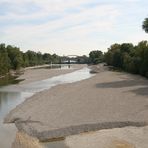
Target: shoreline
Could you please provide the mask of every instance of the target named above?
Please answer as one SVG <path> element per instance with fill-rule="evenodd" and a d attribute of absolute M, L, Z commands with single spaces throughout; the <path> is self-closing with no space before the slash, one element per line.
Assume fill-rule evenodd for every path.
<path fill-rule="evenodd" d="M 49 78 L 64 74 L 72 72 L 80 69 L 87 66 L 86 64 L 74 65 L 72 63 L 72 66 L 71 64 L 72 68 L 62 69 L 57 68 L 53 69 L 48 69 L 42 68 L 44 69 L 38 69 L 38 67 L 33 67 L 25 69 L 25 73 L 24 74 L 19 76 L 17 79 L 17 80 L 22 79 L 24 79 L 24 81 L 21 81 L 19 84 L 19 85 L 26 84 L 33 82 L 44 80 L 49 79 Z"/>
<path fill-rule="evenodd" d="M 95 76 L 83 81 L 67 84 L 59 85 L 54 87 L 49 90 L 46 90 L 36 94 L 24 102 L 12 111 L 10 113 L 4 121 L 8 123 L 13 121 L 16 125 L 19 130 L 24 132 L 31 136 L 35 137 L 42 141 L 54 138 L 65 137 L 70 135 L 82 133 L 84 132 L 95 131 L 99 129 L 103 126 L 103 123 L 106 123 L 103 128 L 112 128 L 132 126 L 146 126 L 148 122 L 147 120 L 147 110 L 141 113 L 141 108 L 145 109 L 146 100 L 148 94 L 140 88 L 147 88 L 148 84 L 148 81 L 141 77 L 130 74 L 117 72 L 108 71 L 107 69 L 100 69 L 100 72 L 95 75 Z M 28 106 L 32 106 L 31 110 L 26 111 Z M 134 105 L 135 108 L 131 107 Z M 139 101 L 139 97 L 141 98 Z"/>
<path fill-rule="evenodd" d="M 18 84 L 13 83 L 15 84 L 5 86 L 1 88 L 2 102 L 1 102 L 2 104 L 1 109 L 2 107 L 1 125 L 1 133 L 0 137 L 1 137 L 0 143 L 4 145 L 2 146 L 6 148 L 9 147 L 10 147 L 10 143 L 7 143 L 5 144 L 3 139 L 5 139 L 9 136 L 11 136 L 10 137 L 9 141 L 13 141 L 12 137 L 15 136 L 14 130 L 11 130 L 11 124 L 3 124 L 3 114 L 6 115 L 8 114 L 8 111 L 11 109 L 13 109 L 24 101 L 25 97 L 27 99 L 28 97 L 26 96 L 30 96 L 30 92 L 31 93 L 29 89 L 27 91 L 27 86 L 31 86 L 28 84 L 33 84 L 35 83 L 30 83 L 30 80 L 25 80 L 25 81 Z M 20 76 L 25 78 L 25 77 L 27 73 L 28 78 L 32 79 L 35 75 L 35 78 L 33 82 L 42 82 L 42 80 L 43 80 L 54 77 L 60 75 L 68 73 L 70 73 L 73 71 L 75 71 L 83 67 L 86 67 L 86 65 L 74 65 L 74 69 L 53 69 L 45 69 L 45 71 L 43 67 L 43 69 L 29 69 L 25 71 L 24 75 L 22 75 Z M 10 109 L 9 108 L 9 106 L 5 106 L 8 104 L 12 104 L 14 105 L 11 105 Z M 13 123 L 14 129 L 16 129 L 15 123 L 14 125 Z M 7 97 L 11 98 L 8 101 Z M 4 99 L 4 98 L 6 94 L 6 100 Z M 5 100 L 8 103 L 6 104 L 5 105 Z M 8 127 L 8 129 L 4 128 L 7 127 Z M 9 128 L 10 130 L 10 131 L 8 130 Z M 11 96 L 12 93 L 12 98 Z M 4 109 L 6 108 L 7 110 Z M 16 95 L 16 99 L 15 97 Z M 20 95 L 20 99 L 19 97 Z M 17 100 L 18 98 L 18 102 Z M 9 135 L 7 135 L 8 133 Z M 24 96 L 24 99 L 23 98 Z"/>

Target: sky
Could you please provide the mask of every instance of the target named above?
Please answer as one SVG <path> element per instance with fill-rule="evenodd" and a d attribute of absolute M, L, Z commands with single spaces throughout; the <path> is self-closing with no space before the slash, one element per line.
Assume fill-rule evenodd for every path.
<path fill-rule="evenodd" d="M 142 23 L 144 18 L 148 17 L 148 0 L 0 0 L 0 42 L 3 43 L 13 45 L 19 47 L 23 51 L 32 50 L 37 52 L 40 51 L 43 53 L 55 53 L 59 55 L 88 55 L 90 51 L 95 50 L 100 50 L 104 52 L 114 43 L 123 43 L 130 42 L 135 45 L 139 42 L 143 40 L 148 40 L 148 35 L 142 29 Z"/>

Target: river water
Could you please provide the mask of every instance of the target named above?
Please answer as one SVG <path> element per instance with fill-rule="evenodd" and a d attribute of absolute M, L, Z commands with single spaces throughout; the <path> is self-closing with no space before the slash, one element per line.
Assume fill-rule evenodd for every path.
<path fill-rule="evenodd" d="M 18 85 L 20 84 L 13 85 L 9 85 L 4 87 L 0 87 L 0 148 L 10 148 L 13 141 L 14 141 L 17 130 L 14 124 L 3 124 L 3 120 L 5 116 L 9 113 L 9 111 L 16 107 L 16 106 L 22 102 L 27 98 L 38 92 L 48 89 L 49 89 L 52 87 L 60 84 L 71 83 L 83 80 L 92 77 L 90 76 L 94 76 L 88 71 L 91 71 L 87 68 L 83 68 L 83 69 L 75 71 L 71 73 L 66 74 L 50 78 L 45 80 L 34 82 L 33 83 Z M 51 143 L 46 144 L 45 143 L 46 147 L 53 148 L 53 147 L 58 148 L 65 147 L 59 142 Z"/>

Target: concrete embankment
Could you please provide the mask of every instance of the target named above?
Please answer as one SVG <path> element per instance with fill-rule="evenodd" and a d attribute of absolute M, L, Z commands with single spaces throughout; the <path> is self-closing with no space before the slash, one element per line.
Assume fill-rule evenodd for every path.
<path fill-rule="evenodd" d="M 66 84 L 54 87 L 49 90 L 44 91 L 36 94 L 11 111 L 5 119 L 5 123 L 15 122 L 19 130 L 37 138 L 41 141 L 45 141 L 51 138 L 55 138 L 64 137 L 69 135 L 98 130 L 105 129 L 130 126 L 137 127 L 142 126 L 146 126 L 148 121 L 148 112 L 147 108 L 148 104 L 148 92 L 147 94 L 148 86 L 148 80 L 139 76 L 132 75 L 127 73 L 113 72 L 106 69 L 104 70 L 101 69 L 95 76 L 89 79 L 74 83 L 70 84 Z"/>

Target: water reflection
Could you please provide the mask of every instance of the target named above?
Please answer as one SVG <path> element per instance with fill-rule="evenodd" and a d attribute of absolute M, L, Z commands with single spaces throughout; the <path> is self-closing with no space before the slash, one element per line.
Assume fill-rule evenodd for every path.
<path fill-rule="evenodd" d="M 11 92 L 3 91 L 5 92 L 0 92 L 0 120 L 2 120 L 6 114 L 18 104 L 19 104 L 23 101 L 25 101 L 23 100 L 31 95 L 31 93 L 25 92 Z"/>
<path fill-rule="evenodd" d="M 0 87 L 11 84 L 16 84 L 20 82 L 21 81 L 23 80 L 19 80 L 15 79 L 18 77 L 16 76 L 6 75 L 5 77 L 1 78 L 0 79 Z"/>
<path fill-rule="evenodd" d="M 15 93 L 17 92 L 0 92 L 0 118 L 4 117 L 4 116 L 10 107 L 11 108 L 12 105 L 13 107 L 14 102 L 18 100 L 18 98 L 20 98 L 21 93 L 19 92 Z"/>
<path fill-rule="evenodd" d="M 17 130 L 14 124 L 3 124 L 3 119 L 6 115 L 11 110 L 17 105 L 24 101 L 25 99 L 26 98 L 32 95 L 31 93 L 25 92 L 16 92 L 2 91 L 4 92 L 0 92 L 0 147 L 5 148 L 9 148 L 11 147 L 11 143 L 12 143 L 15 137 L 15 134 Z"/>
<path fill-rule="evenodd" d="M 43 68 L 50 69 L 69 69 L 73 67 L 69 64 L 52 64 L 48 66 L 36 67 L 33 69 L 45 69 Z"/>

